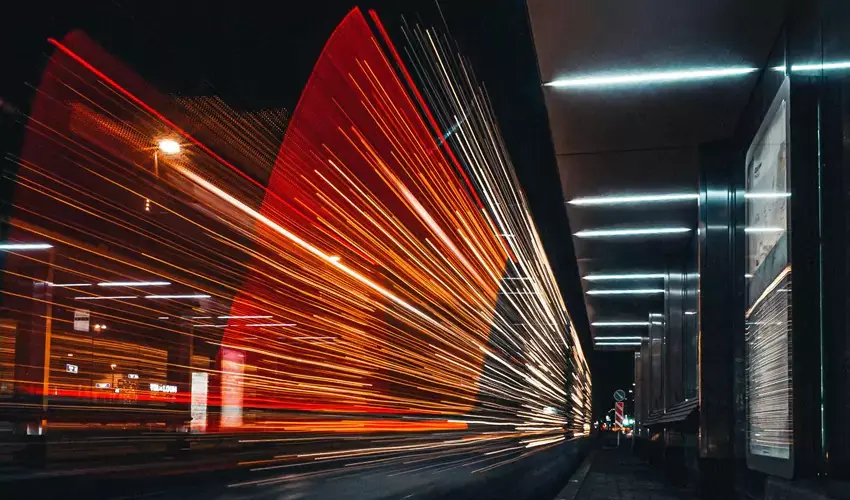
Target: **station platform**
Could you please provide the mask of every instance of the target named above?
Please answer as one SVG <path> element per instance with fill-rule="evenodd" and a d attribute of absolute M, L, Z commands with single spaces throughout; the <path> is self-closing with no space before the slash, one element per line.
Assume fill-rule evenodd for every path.
<path fill-rule="evenodd" d="M 557 496 L 555 500 L 607 500 L 611 499 L 632 500 L 688 500 L 697 498 L 693 492 L 687 489 L 674 487 L 664 482 L 658 471 L 634 455 L 627 443 L 618 448 L 601 448 L 593 451 L 575 473 L 568 484 Z"/>

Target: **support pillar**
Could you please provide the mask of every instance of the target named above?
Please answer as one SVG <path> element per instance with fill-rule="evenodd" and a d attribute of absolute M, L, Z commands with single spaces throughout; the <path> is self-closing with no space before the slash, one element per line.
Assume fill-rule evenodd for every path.
<path fill-rule="evenodd" d="M 743 334 L 743 312 L 739 300 L 744 277 L 735 258 L 736 244 L 741 235 L 734 225 L 735 199 L 733 187 L 736 183 L 737 166 L 744 163 L 736 161 L 729 143 L 718 142 L 702 146 L 700 150 L 701 176 L 699 216 L 699 305 L 701 322 L 699 340 L 700 361 L 698 374 L 700 411 L 699 422 L 699 439 L 700 497 L 708 499 L 732 498 L 734 489 L 733 419 L 734 403 L 733 389 L 734 371 L 734 336 Z"/>

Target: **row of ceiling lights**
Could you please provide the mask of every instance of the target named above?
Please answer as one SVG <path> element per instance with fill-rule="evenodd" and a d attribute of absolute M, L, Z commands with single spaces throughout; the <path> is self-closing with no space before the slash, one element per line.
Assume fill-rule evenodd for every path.
<path fill-rule="evenodd" d="M 629 195 L 589 197 L 572 199 L 569 203 L 576 206 L 609 206 L 641 204 L 697 201 L 700 195 L 693 193 L 668 193 L 664 194 Z M 681 234 L 691 232 L 689 227 L 648 227 L 644 228 L 604 229 L 581 230 L 575 233 L 576 238 L 597 238 Z M 663 273 L 625 273 L 623 274 L 591 274 L 582 278 L 589 282 L 627 281 L 644 280 L 663 280 L 667 275 Z M 654 287 L 642 287 L 640 288 L 629 288 L 589 290 L 585 294 L 595 296 L 646 296 L 664 294 L 665 289 Z M 643 336 L 596 336 L 594 338 L 594 347 L 640 347 Z M 591 323 L 594 328 L 617 327 L 650 327 L 650 321 L 596 321 Z"/>
<path fill-rule="evenodd" d="M 694 201 L 698 200 L 699 195 L 692 193 L 667 193 L 660 194 L 615 195 L 577 198 L 569 201 L 570 205 L 583 206 L 607 206 Z M 639 228 L 597 229 L 580 230 L 573 235 L 579 238 L 600 238 L 681 234 L 687 233 L 692 230 L 687 227 L 647 227 Z M 595 296 L 644 296 L 664 294 L 665 289 L 657 287 L 641 287 L 639 288 L 627 288 L 588 290 L 585 294 Z M 588 281 L 653 280 L 663 280 L 666 275 L 662 273 L 632 273 L 630 274 L 605 274 L 589 275 L 582 278 Z M 596 322 L 592 324 L 596 326 L 607 322 Z M 628 322 L 644 324 L 646 322 Z"/>
<path fill-rule="evenodd" d="M 624 195 L 577 198 L 568 203 L 578 206 L 602 206 L 673 202 L 694 201 L 699 199 L 699 195 L 694 193 L 670 193 L 666 194 Z M 678 234 L 690 232 L 691 228 L 681 227 L 651 227 L 649 228 L 602 229 L 583 230 L 576 232 L 575 236 L 581 238 L 643 236 Z M 592 274 L 582 278 L 588 281 L 643 280 L 655 280 L 664 279 L 665 275 L 661 273 L 632 273 L 630 274 Z M 640 295 L 655 295 L 665 293 L 664 288 L 639 288 L 588 290 L 586 295 L 603 296 Z M 639 339 L 627 339 L 607 337 L 596 337 L 596 346 L 624 346 L 639 345 Z M 745 199 L 763 199 L 786 198 L 791 194 L 786 192 L 745 192 Z M 593 322 L 593 327 L 606 326 L 648 326 L 648 322 Z M 745 233 L 781 232 L 785 229 L 770 227 L 745 227 Z M 685 311 L 685 315 L 695 314 L 695 311 Z M 633 340 L 631 342 L 606 342 L 613 341 Z"/>
<path fill-rule="evenodd" d="M 585 88 L 638 85 L 707 80 L 743 76 L 754 73 L 759 69 L 750 67 L 679 69 L 668 71 L 637 71 L 620 74 L 589 75 L 555 80 L 544 85 L 556 88 Z M 693 193 L 672 193 L 668 194 L 610 196 L 579 198 L 569 201 L 573 206 L 598 206 L 685 201 L 696 201 L 700 195 Z M 692 230 L 686 227 L 647 227 L 641 228 L 580 230 L 574 234 L 579 238 L 599 238 L 683 234 Z M 805 72 L 850 69 L 850 61 L 838 61 L 773 67 L 777 71 Z M 603 274 L 584 276 L 585 281 L 601 281 L 651 279 L 664 279 L 664 273 L 635 273 L 633 274 Z M 663 294 L 665 290 L 658 288 L 635 288 L 633 289 L 589 290 L 587 295 L 642 295 Z M 639 345 L 641 337 L 600 337 L 597 346 L 616 346 Z M 607 326 L 648 326 L 648 322 L 621 321 L 593 322 L 594 327 Z M 791 193 L 745 193 L 745 199 L 787 197 Z M 763 227 L 746 227 L 745 233 L 781 232 L 783 228 Z M 694 315 L 697 311 L 685 311 L 685 315 Z"/>

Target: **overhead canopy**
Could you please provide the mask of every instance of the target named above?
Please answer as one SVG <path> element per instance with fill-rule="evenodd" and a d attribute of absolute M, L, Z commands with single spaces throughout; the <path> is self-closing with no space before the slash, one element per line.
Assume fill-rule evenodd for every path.
<path fill-rule="evenodd" d="M 580 274 L 584 279 L 595 274 L 663 273 L 672 259 L 681 254 L 694 235 L 697 223 L 698 145 L 730 136 L 777 36 L 788 4 L 786 0 L 684 2 L 680 0 L 649 0 L 644 2 L 528 0 L 528 8 L 555 152 Z M 663 280 L 654 279 L 582 281 L 589 322 L 646 322 L 649 313 L 662 311 L 665 294 L 648 291 L 663 288 Z M 602 341 L 602 337 L 646 336 L 646 326 L 591 326 L 597 349 L 635 348 Z M 634 200 L 630 203 L 587 205 L 569 203 L 589 197 L 690 194 L 668 201 Z M 616 230 L 633 229 L 667 229 L 667 234 L 621 235 Z M 647 290 L 647 294 L 595 294 L 600 290 Z"/>

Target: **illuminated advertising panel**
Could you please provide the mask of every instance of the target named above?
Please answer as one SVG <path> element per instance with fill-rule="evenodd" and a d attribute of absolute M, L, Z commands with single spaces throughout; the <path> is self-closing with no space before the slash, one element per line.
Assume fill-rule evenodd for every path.
<path fill-rule="evenodd" d="M 789 256 L 789 212 L 790 200 L 788 154 L 788 84 L 787 80 L 776 96 L 746 155 L 746 223 L 745 234 L 747 290 L 746 331 L 747 361 L 747 457 L 749 466 L 764 470 L 763 460 L 789 460 L 792 456 L 793 431 L 791 361 L 791 268 Z"/>
<path fill-rule="evenodd" d="M 191 425 L 190 427 L 192 432 L 202 432 L 206 431 L 207 421 L 208 379 L 208 373 L 202 372 L 192 372 L 191 377 Z"/>
<path fill-rule="evenodd" d="M 222 367 L 222 382 L 221 391 L 222 395 L 221 426 L 227 428 L 238 427 L 242 425 L 245 358 L 245 353 L 239 350 L 223 347 L 221 351 Z"/>

